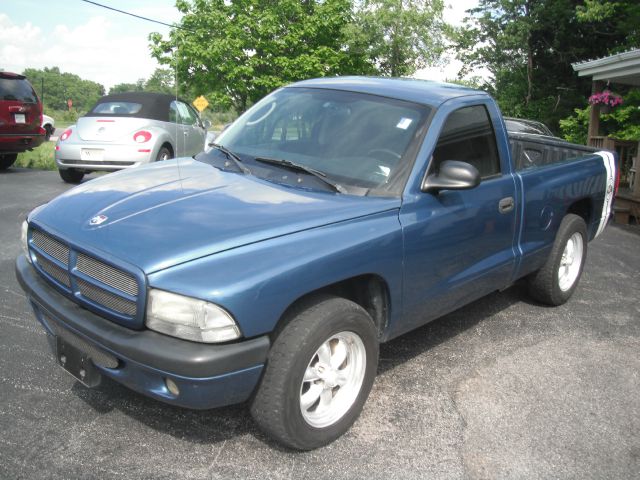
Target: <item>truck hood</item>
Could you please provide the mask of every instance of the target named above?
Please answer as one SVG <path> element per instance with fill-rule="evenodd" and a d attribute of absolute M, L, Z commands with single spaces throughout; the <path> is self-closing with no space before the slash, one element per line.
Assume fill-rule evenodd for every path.
<path fill-rule="evenodd" d="M 400 199 L 365 197 L 307 190 L 268 182 L 253 176 L 221 171 L 209 165 L 190 159 L 179 159 L 123 171 L 98 178 L 66 192 L 32 214 L 29 220 L 76 246 L 137 265 L 147 274 L 201 257 L 264 240 L 400 207 Z"/>

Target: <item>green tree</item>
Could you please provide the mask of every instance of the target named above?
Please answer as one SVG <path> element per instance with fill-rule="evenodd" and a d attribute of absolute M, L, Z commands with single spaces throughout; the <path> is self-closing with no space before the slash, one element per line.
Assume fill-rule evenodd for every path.
<path fill-rule="evenodd" d="M 620 52 L 632 47 L 640 47 L 640 3 L 636 0 L 585 0 L 584 3 L 576 6 L 577 21 L 586 26 L 588 33 L 595 36 L 605 36 L 607 41 L 607 47 L 610 53 Z"/>
<path fill-rule="evenodd" d="M 173 29 L 168 39 L 155 32 L 150 37 L 152 55 L 162 64 L 174 67 L 177 73 L 179 94 L 190 97 L 205 93 L 213 103 L 226 107 L 231 106 L 240 112 L 272 90 L 284 84 L 301 79 L 331 75 L 372 72 L 372 67 L 363 53 L 353 52 L 348 45 L 346 27 L 352 20 L 351 1 L 345 0 L 177 0 L 176 6 L 183 15 L 179 25 L 183 29 Z"/>
<path fill-rule="evenodd" d="M 105 92 L 104 86 L 98 83 L 88 80 L 81 79 L 78 75 L 61 71 L 58 67 L 46 67 L 42 69 L 29 68 L 24 70 L 23 74 L 29 79 L 40 98 L 44 99 L 45 110 L 63 110 L 67 109 L 67 100 L 72 99 L 73 103 L 73 107 L 79 111 L 87 111 Z"/>
<path fill-rule="evenodd" d="M 412 75 L 419 68 L 437 64 L 445 48 L 445 41 L 450 32 L 442 17 L 444 2 L 440 0 L 364 0 L 357 8 L 354 24 L 351 28 L 352 45 L 365 51 L 367 56 L 376 66 L 379 74 L 396 77 Z"/>
<path fill-rule="evenodd" d="M 628 37 L 612 20 L 607 10 L 596 13 L 595 4 L 613 3 L 635 5 L 635 2 L 603 2 L 596 0 L 585 3 L 579 0 L 480 0 L 477 8 L 469 10 L 466 27 L 459 32 L 457 45 L 459 57 L 465 65 L 462 73 L 471 72 L 480 67 L 488 68 L 493 78 L 482 87 L 493 94 L 505 114 L 541 120 L 557 131 L 559 120 L 571 114 L 575 107 L 584 107 L 591 88 L 590 79 L 578 77 L 571 67 L 572 62 L 605 56 L 617 48 L 632 46 Z"/>
<path fill-rule="evenodd" d="M 144 88 L 145 91 L 170 94 L 175 93 L 175 78 L 171 69 L 161 68 L 157 68 L 145 83 Z"/>
<path fill-rule="evenodd" d="M 141 78 L 135 83 L 120 83 L 113 86 L 109 89 L 109 95 L 113 94 L 130 92 L 145 91 L 145 79 Z"/>

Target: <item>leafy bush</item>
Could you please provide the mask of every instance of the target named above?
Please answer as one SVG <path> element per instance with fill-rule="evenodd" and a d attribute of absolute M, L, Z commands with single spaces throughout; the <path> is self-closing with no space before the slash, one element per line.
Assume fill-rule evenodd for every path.
<path fill-rule="evenodd" d="M 588 127 L 591 107 L 590 106 L 583 109 L 574 109 L 575 114 L 559 121 L 560 128 L 563 138 L 573 143 L 586 145 L 587 141 Z"/>
<path fill-rule="evenodd" d="M 600 127 L 602 135 L 621 140 L 640 141 L 640 89 L 636 88 L 629 90 L 624 96 L 624 105 L 615 107 L 610 113 L 601 113 L 600 118 Z M 560 128 L 565 139 L 572 142 L 586 144 L 587 138 L 589 115 L 590 117 L 590 106 L 583 109 L 575 109 L 573 115 L 560 121 Z"/>
<path fill-rule="evenodd" d="M 18 167 L 39 169 L 48 170 L 56 170 L 54 155 L 55 142 L 44 142 L 43 144 L 31 151 L 24 152 L 19 154 L 15 166 Z"/>

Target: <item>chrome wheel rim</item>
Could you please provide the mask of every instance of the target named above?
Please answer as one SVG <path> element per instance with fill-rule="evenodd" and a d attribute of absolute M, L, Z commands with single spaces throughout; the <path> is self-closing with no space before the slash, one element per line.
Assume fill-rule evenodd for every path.
<path fill-rule="evenodd" d="M 356 333 L 344 331 L 332 336 L 321 345 L 313 355 L 306 368 L 300 389 L 300 407 L 303 418 L 311 426 L 317 428 L 327 427 L 337 422 L 347 413 L 354 403 L 360 391 L 364 379 L 366 367 L 366 349 L 361 339 Z"/>
<path fill-rule="evenodd" d="M 562 255 L 558 274 L 559 288 L 563 291 L 569 290 L 577 280 L 580 270 L 584 247 L 582 235 L 576 231 L 568 240 Z"/>

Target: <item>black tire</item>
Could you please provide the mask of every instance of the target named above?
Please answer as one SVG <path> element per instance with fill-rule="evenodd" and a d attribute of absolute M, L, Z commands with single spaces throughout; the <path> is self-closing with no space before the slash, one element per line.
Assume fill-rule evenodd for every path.
<path fill-rule="evenodd" d="M 0 171 L 8 169 L 11 165 L 13 165 L 17 158 L 18 154 L 14 153 L 10 154 L 0 154 Z"/>
<path fill-rule="evenodd" d="M 52 136 L 54 130 L 52 126 L 47 124 L 44 128 L 45 132 L 45 141 L 49 141 L 51 136 Z"/>
<path fill-rule="evenodd" d="M 159 151 L 156 157 L 156 161 L 162 161 L 167 160 L 173 158 L 173 155 L 170 149 L 165 146 L 163 146 Z"/>
<path fill-rule="evenodd" d="M 85 174 L 84 172 L 79 170 L 73 169 L 60 169 L 59 174 L 64 182 L 73 184 L 77 184 L 81 182 Z"/>
<path fill-rule="evenodd" d="M 558 230 L 551 252 L 544 266 L 529 277 L 529 291 L 531 296 L 542 303 L 554 306 L 562 305 L 571 297 L 579 282 L 585 262 L 587 251 L 587 233 L 585 221 L 580 216 L 573 214 L 568 214 L 563 219 Z M 568 285 L 562 288 L 559 274 L 565 248 L 569 240 L 574 234 L 579 234 L 582 238 L 582 253 L 579 259 L 580 263 L 576 278 Z"/>
<path fill-rule="evenodd" d="M 347 431 L 359 416 L 372 387 L 376 374 L 379 348 L 376 328 L 371 318 L 362 307 L 344 298 L 324 296 L 302 304 L 289 315 L 290 320 L 278 335 L 270 351 L 263 377 L 251 404 L 251 413 L 258 425 L 269 435 L 288 447 L 300 450 L 309 450 L 329 444 Z M 359 388 L 327 387 L 320 379 L 312 381 L 324 385 L 322 391 L 331 390 L 336 397 L 342 392 L 346 395 L 356 395 L 352 403 L 345 402 L 347 410 L 342 414 L 338 407 L 338 417 L 330 424 L 321 428 L 311 425 L 303 415 L 301 407 L 301 396 L 303 392 L 303 378 L 308 366 L 316 359 L 319 365 L 320 361 L 316 354 L 321 346 L 338 334 L 354 334 L 360 339 L 366 353 L 364 363 L 364 376 Z M 348 367 L 351 353 L 344 359 L 345 372 Z M 362 373 L 362 367 L 353 369 Z"/>

